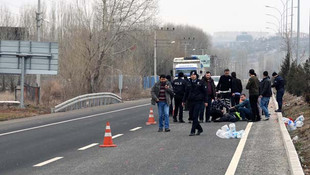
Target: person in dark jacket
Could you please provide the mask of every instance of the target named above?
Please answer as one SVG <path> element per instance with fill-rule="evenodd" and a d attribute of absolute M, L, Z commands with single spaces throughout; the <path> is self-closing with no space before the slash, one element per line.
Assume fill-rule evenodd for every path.
<path fill-rule="evenodd" d="M 182 102 L 185 92 L 187 83 L 186 80 L 183 79 L 184 74 L 181 71 L 178 75 L 178 79 L 174 80 L 172 84 L 174 93 L 175 109 L 173 117 L 173 121 L 176 122 L 177 122 L 177 116 L 179 113 L 179 121 L 180 123 L 184 123 L 183 116 L 183 109 Z"/>
<path fill-rule="evenodd" d="M 211 72 L 207 71 L 205 75 L 202 79 L 202 81 L 203 81 L 206 83 L 207 87 L 208 99 L 208 104 L 210 104 L 206 107 L 203 106 L 202 110 L 203 112 L 205 107 L 206 108 L 205 117 L 205 122 L 210 122 L 210 118 L 211 106 L 212 100 L 215 100 L 216 94 L 216 90 L 214 81 L 211 77 Z M 203 113 L 204 112 L 200 113 L 200 120 L 203 121 Z"/>
<path fill-rule="evenodd" d="M 268 110 L 268 106 L 270 99 L 270 98 L 272 94 L 271 87 L 271 82 L 267 71 L 264 71 L 263 74 L 263 79 L 260 83 L 260 97 L 259 95 L 260 99 L 261 97 L 260 106 L 263 111 L 265 115 L 265 120 L 269 120 L 270 115 Z"/>
<path fill-rule="evenodd" d="M 277 91 L 276 95 L 276 99 L 278 103 L 278 109 L 274 112 L 282 112 L 282 107 L 284 91 L 285 91 L 284 88 L 285 83 L 283 78 L 280 76 L 275 72 L 271 75 L 275 78 L 274 83 L 272 86 L 273 88 L 274 86 Z"/>
<path fill-rule="evenodd" d="M 248 88 L 250 97 L 249 96 L 252 112 L 252 120 L 253 122 L 258 121 L 262 120 L 261 119 L 259 112 L 258 106 L 259 88 L 259 81 L 257 77 L 255 76 L 256 74 L 254 70 L 252 69 L 249 70 L 249 75 L 250 77 L 248 82 L 246 86 L 246 88 L 247 90 Z"/>
<path fill-rule="evenodd" d="M 232 77 L 230 75 L 230 71 L 229 69 L 225 69 L 224 71 L 224 75 L 221 76 L 218 83 L 217 87 L 217 91 L 220 91 L 222 99 L 224 103 L 230 106 L 231 97 L 232 81 Z"/>
<path fill-rule="evenodd" d="M 167 80 L 165 75 L 160 75 L 160 81 L 155 84 L 152 88 L 151 92 L 152 98 L 151 102 L 154 106 L 157 102 L 159 118 L 159 128 L 158 132 L 162 132 L 163 131 L 163 127 L 165 127 L 165 132 L 169 132 L 170 131 L 169 126 L 169 107 L 171 103 L 171 96 L 173 93 L 173 91 L 171 83 L 168 81 Z M 163 120 L 165 120 L 165 125 L 163 125 Z"/>
<path fill-rule="evenodd" d="M 210 106 L 210 114 L 212 117 L 212 121 L 216 121 L 218 118 L 222 118 L 224 114 L 224 110 L 222 109 L 226 108 L 226 111 L 229 111 L 229 106 L 225 104 L 221 101 L 221 94 L 217 94 L 217 96 Z"/>
<path fill-rule="evenodd" d="M 232 109 L 236 109 L 240 114 L 243 121 L 248 120 L 252 120 L 252 111 L 250 102 L 247 98 L 246 100 L 246 96 L 247 95 L 243 94 L 240 96 L 241 102 L 241 103 L 233 107 L 232 108 Z"/>
<path fill-rule="evenodd" d="M 208 104 L 207 88 L 204 82 L 198 79 L 198 75 L 196 71 L 191 71 L 190 75 L 191 75 L 190 83 L 188 84 L 183 100 L 183 106 L 185 103 L 187 99 L 190 104 L 190 111 L 192 111 L 193 112 L 192 117 L 193 121 L 191 130 L 190 135 L 190 136 L 194 136 L 196 131 L 197 130 L 198 130 L 196 134 L 196 135 L 200 135 L 203 131 L 202 127 L 201 126 L 198 121 L 198 117 L 201 106 L 201 105 L 203 102 L 206 107 Z"/>
<path fill-rule="evenodd" d="M 231 91 L 232 95 L 231 102 L 233 107 L 234 106 L 238 104 L 239 104 L 240 99 L 240 95 L 241 95 L 243 89 L 241 80 L 236 77 L 236 72 L 232 72 L 231 74 L 232 78 L 232 87 Z"/>

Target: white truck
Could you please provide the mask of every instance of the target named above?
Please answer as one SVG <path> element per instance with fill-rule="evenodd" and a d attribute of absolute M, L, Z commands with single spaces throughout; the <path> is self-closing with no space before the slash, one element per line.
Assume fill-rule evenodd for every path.
<path fill-rule="evenodd" d="M 182 72 L 188 77 L 190 76 L 190 72 L 194 70 L 196 70 L 199 75 L 199 77 L 201 77 L 203 73 L 203 67 L 200 60 L 196 57 L 189 57 L 183 58 L 185 57 L 182 57 L 178 58 L 174 58 L 173 65 L 173 75 L 174 77 L 178 77 L 178 73 L 181 72 Z"/>

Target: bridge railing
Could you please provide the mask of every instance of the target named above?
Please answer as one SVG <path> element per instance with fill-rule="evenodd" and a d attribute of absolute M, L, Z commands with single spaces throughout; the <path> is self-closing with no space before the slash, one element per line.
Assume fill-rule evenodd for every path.
<path fill-rule="evenodd" d="M 91 107 L 106 105 L 118 103 L 120 103 L 122 102 L 122 98 L 115 94 L 107 92 L 102 92 L 104 93 L 95 93 L 82 95 L 71 99 L 64 102 L 58 105 L 51 109 L 51 112 L 54 113 L 59 112 L 63 112 L 80 109 Z"/>

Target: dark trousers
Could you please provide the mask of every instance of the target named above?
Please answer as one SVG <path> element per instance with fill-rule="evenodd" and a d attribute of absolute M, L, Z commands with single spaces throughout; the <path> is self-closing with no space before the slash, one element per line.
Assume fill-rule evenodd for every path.
<path fill-rule="evenodd" d="M 283 97 L 284 93 L 284 89 L 279 89 L 281 90 L 277 90 L 276 96 L 276 100 L 278 103 L 278 109 L 282 110 Z"/>
<path fill-rule="evenodd" d="M 187 103 L 189 108 L 188 107 L 189 112 L 189 116 L 188 120 L 192 121 L 193 119 L 193 113 L 192 106 L 191 102 L 188 101 Z"/>
<path fill-rule="evenodd" d="M 252 119 L 253 121 L 257 121 L 261 119 L 260 114 L 259 116 L 258 101 L 258 97 L 260 96 L 256 95 L 250 95 L 250 97 L 249 98 L 252 111 Z"/>
<path fill-rule="evenodd" d="M 190 107 L 190 111 L 194 112 L 193 113 L 192 119 L 193 121 L 191 131 L 191 133 L 195 133 L 196 129 L 200 132 L 204 131 L 203 130 L 201 126 L 198 121 L 199 113 L 201 108 L 201 104 L 204 102 L 191 102 Z"/>
<path fill-rule="evenodd" d="M 169 116 L 172 116 L 173 114 L 173 104 L 171 103 L 169 107 Z M 171 102 L 173 100 L 174 96 L 172 94 L 171 97 Z"/>
<path fill-rule="evenodd" d="M 222 111 L 218 110 L 210 110 L 210 114 L 212 117 L 212 121 L 214 121 L 219 118 L 222 118 L 223 116 L 223 115 Z"/>
<path fill-rule="evenodd" d="M 238 108 L 238 112 L 239 111 L 241 116 L 244 121 L 245 117 L 247 119 L 252 119 L 252 111 L 249 109 L 243 107 L 239 107 L 241 108 Z"/>
<path fill-rule="evenodd" d="M 230 104 L 231 98 L 231 93 L 221 93 L 221 101 L 225 104 L 229 106 L 231 106 L 231 102 Z"/>
<path fill-rule="evenodd" d="M 182 97 L 177 97 L 177 95 L 174 99 L 175 103 L 175 109 L 173 119 L 177 119 L 177 115 L 179 115 L 179 121 L 182 121 L 183 119 L 183 110 L 182 101 Z"/>
<path fill-rule="evenodd" d="M 211 107 L 212 99 L 210 98 L 208 98 L 208 106 L 206 107 L 205 120 L 206 122 L 210 120 L 211 112 Z"/>
<path fill-rule="evenodd" d="M 231 102 L 232 106 L 238 105 L 240 101 L 240 95 L 236 95 L 231 97 Z"/>
<path fill-rule="evenodd" d="M 205 106 L 204 103 L 201 103 L 201 106 L 199 114 L 199 120 L 202 121 L 203 121 L 204 115 Z"/>

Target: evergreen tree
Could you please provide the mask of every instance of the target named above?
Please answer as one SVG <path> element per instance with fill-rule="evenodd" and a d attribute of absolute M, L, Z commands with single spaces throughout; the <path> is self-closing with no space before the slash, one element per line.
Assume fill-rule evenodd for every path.
<path fill-rule="evenodd" d="M 279 73 L 284 79 L 286 82 L 287 78 L 288 74 L 289 74 L 291 62 L 290 64 L 290 52 L 288 52 L 285 58 L 282 63 L 280 72 Z"/>

